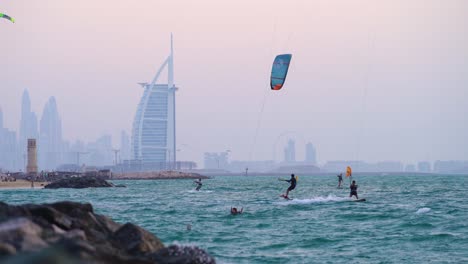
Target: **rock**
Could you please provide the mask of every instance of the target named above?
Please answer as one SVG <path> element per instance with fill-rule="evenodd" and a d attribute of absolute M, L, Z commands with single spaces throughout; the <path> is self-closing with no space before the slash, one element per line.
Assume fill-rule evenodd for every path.
<path fill-rule="evenodd" d="M 117 231 L 122 225 L 119 224 L 115 222 L 111 219 L 105 216 L 99 215 L 95 215 L 96 220 L 103 226 L 108 230 L 113 233 Z"/>
<path fill-rule="evenodd" d="M 30 220 L 26 218 L 15 218 L 8 221 L 4 222 L 0 224 L 0 243 L 8 244 L 14 247 L 16 251 L 28 251 L 30 252 L 39 250 L 45 248 L 47 244 L 40 236 L 42 232 L 42 228 Z"/>
<path fill-rule="evenodd" d="M 157 252 L 151 255 L 152 259 L 159 263 L 176 264 L 214 264 L 216 263 L 215 259 L 210 256 L 203 250 L 195 246 L 186 246 L 172 245 Z"/>
<path fill-rule="evenodd" d="M 53 204 L 49 205 L 51 206 L 57 210 L 66 214 L 71 214 L 72 217 L 74 212 L 78 211 L 81 215 L 84 212 L 89 212 L 93 213 L 93 208 L 91 204 L 87 203 L 80 203 L 65 201 L 61 202 L 57 202 Z"/>
<path fill-rule="evenodd" d="M 145 230 L 137 226 L 130 223 L 127 223 L 118 229 L 113 236 L 116 242 L 122 246 L 129 254 L 135 254 L 140 255 L 153 252 L 165 248 L 161 241 L 152 234 Z"/>
<path fill-rule="evenodd" d="M 31 205 L 28 209 L 34 216 L 43 218 L 44 219 L 49 223 L 54 224 L 61 228 L 65 230 L 69 230 L 71 228 L 72 224 L 72 220 L 67 216 L 51 207 L 47 206 L 43 206 Z"/>
<path fill-rule="evenodd" d="M 91 176 L 85 176 L 83 177 L 73 177 L 59 180 L 51 183 L 43 187 L 47 189 L 70 188 L 83 188 L 96 187 L 94 188 L 103 187 L 115 187 L 110 183 L 103 179 L 97 177 Z"/>
<path fill-rule="evenodd" d="M 122 225 L 105 216 L 94 213 L 92 205 L 72 202 L 62 202 L 38 205 L 30 204 L 15 206 L 0 202 L 0 263 L 106 263 L 139 264 L 162 263 L 215 263 L 215 260 L 204 251 L 196 247 L 172 246 L 165 248 L 162 242 L 155 236 L 142 228 L 130 223 Z"/>
<path fill-rule="evenodd" d="M 12 245 L 5 243 L 0 243 L 0 257 L 3 256 L 7 256 L 16 254 L 16 249 Z"/>

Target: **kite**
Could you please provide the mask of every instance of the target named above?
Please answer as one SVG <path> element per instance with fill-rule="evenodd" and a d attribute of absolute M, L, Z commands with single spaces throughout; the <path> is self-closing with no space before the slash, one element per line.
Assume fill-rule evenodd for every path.
<path fill-rule="evenodd" d="M 271 75 L 271 79 L 270 84 L 272 90 L 279 90 L 283 87 L 288 71 L 290 63 L 292 56 L 291 54 L 280 54 L 282 55 L 277 55 L 273 63 Z"/>
<path fill-rule="evenodd" d="M 0 14 L 0 18 L 3 18 L 9 20 L 14 23 L 15 21 L 13 18 L 5 14 L 1 13 Z"/>

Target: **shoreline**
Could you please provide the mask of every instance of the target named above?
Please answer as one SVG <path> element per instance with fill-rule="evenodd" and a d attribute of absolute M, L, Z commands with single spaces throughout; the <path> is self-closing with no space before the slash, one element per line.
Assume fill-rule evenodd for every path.
<path fill-rule="evenodd" d="M 0 190 L 5 189 L 43 189 L 45 185 L 49 184 L 47 183 L 49 182 L 34 182 L 34 187 L 31 187 L 31 183 L 30 181 L 18 179 L 19 180 L 7 182 L 0 182 Z"/>

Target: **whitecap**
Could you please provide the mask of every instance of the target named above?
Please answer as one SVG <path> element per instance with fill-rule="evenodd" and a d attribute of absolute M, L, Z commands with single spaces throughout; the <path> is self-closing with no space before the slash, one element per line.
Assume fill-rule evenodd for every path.
<path fill-rule="evenodd" d="M 208 190 L 198 190 L 200 191 L 193 190 L 189 190 L 186 192 L 191 193 L 211 193 L 214 191 Z"/>
<path fill-rule="evenodd" d="M 349 200 L 349 198 L 343 197 L 338 197 L 334 195 L 330 194 L 329 195 L 325 197 L 319 196 L 307 199 L 294 199 L 289 201 L 281 202 L 279 203 L 282 204 L 286 204 L 284 205 L 291 204 L 309 204 L 316 203 L 335 202 L 345 201 Z"/>
<path fill-rule="evenodd" d="M 422 214 L 427 213 L 432 210 L 430 209 L 432 208 L 425 207 L 423 208 L 421 208 L 417 210 L 416 214 Z"/>

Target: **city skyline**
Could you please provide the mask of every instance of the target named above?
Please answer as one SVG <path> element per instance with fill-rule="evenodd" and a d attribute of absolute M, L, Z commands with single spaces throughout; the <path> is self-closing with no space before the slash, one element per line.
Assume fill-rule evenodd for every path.
<path fill-rule="evenodd" d="M 62 165 L 69 165 L 75 163 L 77 153 L 88 154 L 92 155 L 83 158 L 81 163 L 90 166 L 104 167 L 132 159 L 130 137 L 126 131 L 120 130 L 120 139 L 113 139 L 111 135 L 103 134 L 93 141 L 84 142 L 79 139 L 70 144 L 69 140 L 61 138 L 61 121 L 54 96 L 50 97 L 44 107 L 39 127 L 33 127 L 37 122 L 37 116 L 30 108 L 31 100 L 27 90 L 23 90 L 21 108 L 22 115 L 21 124 L 19 133 L 4 126 L 4 120 L 2 108 L 0 106 L 0 144 L 0 161 L 4 161 L 9 166 L 19 167 L 22 171 L 25 163 L 25 153 L 21 147 L 22 135 L 38 135 L 32 138 L 38 139 L 40 147 L 38 151 L 40 168 L 44 170 L 52 170 Z M 221 159 L 222 167 L 230 166 L 236 168 L 245 167 L 248 163 L 257 164 L 261 168 L 266 169 L 287 164 L 300 164 L 304 162 L 308 164 L 313 164 L 323 169 L 323 172 L 335 171 L 347 164 L 355 166 L 355 171 L 362 171 L 366 172 L 377 171 L 386 172 L 390 171 L 409 172 L 446 172 L 452 170 L 465 170 L 468 164 L 468 160 L 421 160 L 414 162 L 407 162 L 400 160 L 379 160 L 373 163 L 365 160 L 342 160 L 334 159 L 317 162 L 317 150 L 311 142 L 304 143 L 304 155 L 297 156 L 296 143 L 293 138 L 285 137 L 284 148 L 284 155 L 282 161 L 276 162 L 272 160 L 254 160 L 248 161 L 232 160 L 232 165 L 227 158 L 232 151 L 218 152 L 199 152 L 200 156 L 204 156 L 205 167 L 207 163 L 207 154 L 212 156 L 212 159 L 217 160 L 218 167 Z M 5 149 L 14 150 L 11 155 L 1 152 Z M 16 156 L 16 160 L 6 160 L 5 156 Z M 295 132 L 282 134 L 284 135 L 298 134 Z M 119 151 L 114 157 L 111 152 Z M 31 124 L 25 125 L 28 121 L 29 117 Z M 209 169 L 215 166 L 209 164 Z M 49 153 L 61 154 L 56 156 Z M 50 138 L 48 134 L 55 134 Z M 181 147 L 191 147 L 186 145 Z M 204 162 L 196 161 L 200 164 Z M 215 164 L 215 160 L 210 163 Z M 92 152 L 83 152 L 87 150 Z"/>
<path fill-rule="evenodd" d="M 19 0 L 1 4 L 7 13 L 15 14 L 16 24 L 2 24 L 2 34 L 10 40 L 2 44 L 0 68 L 0 104 L 3 110 L 4 126 L 19 133 L 21 114 L 19 104 L 24 88 L 29 90 L 32 111 L 40 114 L 50 95 L 59 102 L 64 140 L 93 142 L 104 134 L 110 134 L 116 147 L 122 129 L 130 134 L 136 106 L 141 98 L 136 83 L 153 76 L 159 65 L 167 56 L 169 34 L 175 32 L 177 54 L 177 82 L 184 90 L 178 92 L 177 135 L 179 146 L 188 145 L 178 152 L 179 160 L 194 160 L 201 165 L 204 152 L 231 150 L 231 156 L 237 160 L 246 160 L 250 155 L 258 123 L 258 138 L 251 156 L 255 160 L 272 159 L 272 147 L 283 132 L 294 131 L 297 145 L 312 142 L 319 151 L 318 162 L 322 164 L 329 160 L 363 160 L 371 162 L 382 160 L 397 160 L 415 164 L 420 161 L 463 160 L 468 158 L 468 125 L 465 121 L 468 105 L 463 101 L 468 82 L 467 71 L 468 42 L 466 2 L 455 1 L 442 5 L 437 1 L 425 1 L 423 10 L 418 2 L 395 1 L 378 3 L 371 1 L 352 2 L 292 1 L 287 5 L 262 1 L 242 1 L 226 6 L 215 1 L 200 1 L 196 4 L 185 1 L 158 2 L 142 1 L 136 4 L 130 1 L 81 1 L 77 3 L 46 1 L 39 4 Z M 268 78 L 274 56 L 282 52 L 293 53 L 293 59 L 286 84 L 281 91 L 267 96 L 262 117 L 259 117 L 262 101 L 269 88 Z M 161 8 L 174 11 L 155 16 L 152 10 Z M 277 144 L 277 157 L 283 156 L 280 147 L 285 142 L 283 137 Z M 302 158 L 304 149 L 298 147 L 297 156 Z M 77 17 L 75 13 L 86 12 L 87 17 Z M 133 14 L 138 14 L 139 19 L 127 19 Z M 44 15 L 40 20 L 36 18 L 38 12 Z"/>

